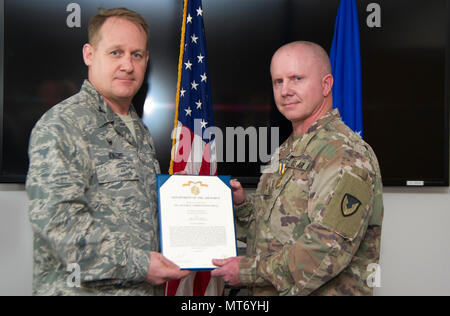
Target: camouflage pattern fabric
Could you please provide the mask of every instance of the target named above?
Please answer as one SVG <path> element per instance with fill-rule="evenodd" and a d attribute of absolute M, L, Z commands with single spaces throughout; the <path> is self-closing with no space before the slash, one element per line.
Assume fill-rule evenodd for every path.
<path fill-rule="evenodd" d="M 34 270 L 33 295 L 162 295 L 162 288 L 143 283 L 150 264 L 150 251 L 159 251 L 159 239 L 156 197 L 156 173 L 160 172 L 151 135 L 132 107 L 130 111 L 136 131 L 136 140 L 126 126 L 89 82 L 85 81 L 79 93 L 53 107 L 41 118 L 32 131 L 29 147 L 30 164 L 26 184 L 29 201 L 29 214 L 34 236 Z M 80 266 L 80 286 L 70 287 L 67 282 L 71 272 L 66 270 L 72 263 Z"/>
<path fill-rule="evenodd" d="M 247 256 L 242 259 L 239 273 L 242 283 L 248 286 L 251 295 L 373 295 L 373 290 L 366 281 L 373 271 L 367 270 L 368 264 L 379 262 L 381 230 L 383 211 L 381 175 L 376 157 L 371 148 L 342 122 L 337 110 L 332 110 L 312 125 L 306 133 L 300 136 L 291 135 L 278 149 L 279 160 L 272 159 L 273 172 L 262 175 L 255 194 L 248 196 L 245 203 L 236 208 L 239 235 L 247 237 Z"/>

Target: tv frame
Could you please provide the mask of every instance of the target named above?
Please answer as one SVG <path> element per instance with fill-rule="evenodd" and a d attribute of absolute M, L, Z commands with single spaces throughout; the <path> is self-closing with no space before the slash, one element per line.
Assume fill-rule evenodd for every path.
<path fill-rule="evenodd" d="M 443 164 L 444 162 L 444 173 L 442 179 L 431 179 L 423 181 L 423 183 L 413 183 L 408 185 L 408 179 L 404 178 L 383 180 L 383 186 L 449 186 L 450 166 L 449 154 L 450 142 L 450 93 L 450 12 L 449 1 L 447 0 L 447 21 L 445 57 L 445 95 L 444 124 L 444 131 L 445 135 Z M 5 23 L 5 0 L 0 0 L 0 171 L 3 170 L 3 126 L 4 100 L 4 59 L 5 47 L 4 45 L 5 31 L 4 27 Z M 26 175 L 6 175 L 0 174 L 0 183 L 24 183 Z M 236 177 L 244 184 L 251 187 L 258 183 L 259 177 L 240 177 Z"/>
<path fill-rule="evenodd" d="M 4 100 L 4 0 L 0 0 L 0 170 L 4 169 L 3 168 L 3 116 L 4 110 L 3 112 Z M 17 182 L 22 179 L 15 179 L 15 177 L 10 177 L 4 176 L 0 174 L 0 182 L 12 183 Z"/>

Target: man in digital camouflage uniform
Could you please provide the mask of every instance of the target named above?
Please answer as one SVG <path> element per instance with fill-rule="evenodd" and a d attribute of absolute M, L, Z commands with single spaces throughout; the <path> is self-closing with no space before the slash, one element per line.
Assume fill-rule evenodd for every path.
<path fill-rule="evenodd" d="M 279 148 L 272 161 L 272 173 L 266 173 L 262 175 L 255 194 L 246 198 L 240 182 L 231 181 L 236 206 L 237 228 L 246 228 L 247 256 L 212 261 L 219 267 L 211 274 L 222 277 L 231 285 L 246 285 L 252 295 L 373 295 L 373 290 L 368 279 L 374 271 L 373 265 L 379 262 L 381 229 L 383 210 L 381 176 L 376 156 L 370 147 L 341 121 L 338 111 L 332 109 L 332 97 L 331 90 L 333 83 L 330 64 L 327 54 L 320 46 L 309 42 L 294 42 L 281 47 L 272 58 L 271 71 L 275 101 L 278 109 L 292 123 L 293 133 Z"/>
<path fill-rule="evenodd" d="M 26 186 L 30 202 L 29 212 L 34 236 L 34 272 L 33 295 L 162 295 L 161 284 L 168 280 L 181 278 L 187 274 L 160 254 L 155 185 L 155 174 L 160 172 L 152 138 L 131 105 L 131 101 L 143 82 L 149 55 L 147 48 L 148 28 L 146 22 L 135 12 L 123 8 L 100 11 L 89 23 L 89 43 L 83 46 L 84 60 L 89 69 L 88 76 L 79 93 L 53 107 L 41 118 L 32 131 L 29 148 L 30 163 Z"/>

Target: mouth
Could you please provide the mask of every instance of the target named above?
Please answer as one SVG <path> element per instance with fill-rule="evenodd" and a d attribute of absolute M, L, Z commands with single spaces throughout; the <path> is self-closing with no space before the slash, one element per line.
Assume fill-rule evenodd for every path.
<path fill-rule="evenodd" d="M 116 80 L 123 83 L 131 83 L 135 81 L 135 79 L 133 78 L 115 78 L 115 80 Z"/>
<path fill-rule="evenodd" d="M 293 102 L 289 102 L 283 103 L 283 107 L 288 107 L 286 108 L 297 106 L 299 102 L 295 101 L 291 101 Z"/>

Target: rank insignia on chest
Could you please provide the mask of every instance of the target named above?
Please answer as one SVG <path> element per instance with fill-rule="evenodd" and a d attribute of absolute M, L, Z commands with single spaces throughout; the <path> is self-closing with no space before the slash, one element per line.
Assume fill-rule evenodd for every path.
<path fill-rule="evenodd" d="M 281 162 L 280 161 L 278 171 L 280 175 L 284 175 L 285 172 L 287 167 L 286 164 L 287 163 Z"/>

